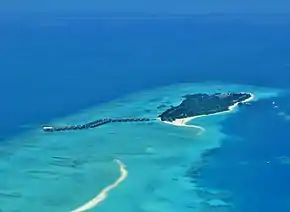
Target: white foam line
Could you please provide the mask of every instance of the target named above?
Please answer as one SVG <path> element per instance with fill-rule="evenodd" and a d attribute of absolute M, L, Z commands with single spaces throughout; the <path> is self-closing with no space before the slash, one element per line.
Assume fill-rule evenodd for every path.
<path fill-rule="evenodd" d="M 231 106 L 230 105 L 227 111 L 225 111 L 219 112 L 207 115 L 200 115 L 192 117 L 183 118 L 179 119 L 175 119 L 175 120 L 171 122 L 167 121 L 162 121 L 164 123 L 169 124 L 176 126 L 183 127 L 190 127 L 195 128 L 200 130 L 201 131 L 197 134 L 201 134 L 205 132 L 205 130 L 203 127 L 196 125 L 188 125 L 187 123 L 194 119 L 206 116 L 222 114 L 223 113 L 227 113 L 233 111 L 235 108 L 240 102 L 238 102 Z M 241 103 L 245 103 L 253 100 L 255 97 L 253 93 L 250 93 L 250 97 L 247 99 L 243 101 L 241 101 Z M 162 120 L 159 118 L 157 119 L 160 121 Z"/>
<path fill-rule="evenodd" d="M 120 167 L 121 176 L 113 183 L 108 186 L 102 190 L 99 194 L 89 201 L 83 205 L 72 211 L 73 212 L 83 212 L 91 209 L 95 207 L 100 203 L 106 199 L 108 195 L 109 191 L 117 187 L 121 182 L 125 180 L 128 175 L 128 171 L 125 169 L 125 165 L 119 160 L 116 159 L 115 161 L 117 162 Z"/>

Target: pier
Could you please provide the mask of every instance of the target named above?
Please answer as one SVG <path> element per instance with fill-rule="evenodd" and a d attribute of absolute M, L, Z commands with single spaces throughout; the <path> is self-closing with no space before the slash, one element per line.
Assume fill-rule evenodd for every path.
<path fill-rule="evenodd" d="M 100 119 L 87 123 L 79 125 L 61 126 L 57 127 L 49 126 L 43 126 L 43 131 L 48 132 L 52 132 L 63 131 L 80 130 L 94 128 L 98 127 L 102 125 L 117 122 L 147 122 L 152 120 L 148 118 L 117 118 L 115 119 L 107 118 L 105 119 Z"/>

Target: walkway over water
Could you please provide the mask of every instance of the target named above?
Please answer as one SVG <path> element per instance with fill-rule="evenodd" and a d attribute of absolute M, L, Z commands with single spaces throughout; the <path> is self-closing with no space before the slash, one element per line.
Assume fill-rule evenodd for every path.
<path fill-rule="evenodd" d="M 115 119 L 108 118 L 104 119 L 100 119 L 84 124 L 79 125 L 63 126 L 56 127 L 50 126 L 44 126 L 43 129 L 46 132 L 62 131 L 77 130 L 81 130 L 85 129 L 94 128 L 98 127 L 102 125 L 117 122 L 146 122 L 151 121 L 154 119 L 144 118 L 117 118 Z"/>

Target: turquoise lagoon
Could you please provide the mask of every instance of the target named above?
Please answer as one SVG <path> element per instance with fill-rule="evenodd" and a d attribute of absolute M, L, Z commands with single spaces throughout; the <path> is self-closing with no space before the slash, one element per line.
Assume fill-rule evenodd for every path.
<path fill-rule="evenodd" d="M 157 120 L 151 123 L 116 123 L 89 130 L 71 132 L 51 133 L 45 133 L 41 131 L 41 127 L 24 133 L 6 141 L 0 150 L 0 169 L 3 175 L 0 185 L 0 207 L 2 211 L 12 212 L 17 211 L 66 212 L 71 211 L 97 196 L 100 191 L 117 180 L 120 176 L 119 166 L 113 159 L 118 159 L 124 163 L 128 172 L 127 178 L 116 187 L 109 192 L 107 198 L 98 205 L 90 210 L 104 212 L 120 210 L 126 212 L 176 212 L 199 211 L 206 212 L 219 207 L 231 209 L 235 206 L 221 198 L 227 191 L 211 191 L 207 188 L 200 187 L 196 182 L 187 176 L 188 170 L 199 169 L 203 166 L 202 155 L 205 151 L 219 147 L 222 139 L 228 135 L 221 133 L 221 122 L 233 113 L 239 112 L 237 110 L 219 115 L 214 115 L 193 120 L 193 124 L 202 126 L 207 130 L 200 135 L 198 129 L 172 126 L 163 123 Z M 196 84 L 180 84 L 141 91 L 102 105 L 84 110 L 79 113 L 43 124 L 57 125 L 81 123 L 105 117 L 147 117 L 154 118 L 164 110 L 156 108 L 163 104 L 167 106 L 179 104 L 182 96 L 186 94 L 203 92 L 212 93 L 218 88 L 223 92 L 239 91 L 255 93 L 255 102 L 261 98 L 267 98 L 277 96 L 281 91 L 273 89 L 244 85 L 232 85 L 215 82 Z M 205 195 L 199 195 L 205 190 L 212 193 L 213 198 L 204 198 Z"/>

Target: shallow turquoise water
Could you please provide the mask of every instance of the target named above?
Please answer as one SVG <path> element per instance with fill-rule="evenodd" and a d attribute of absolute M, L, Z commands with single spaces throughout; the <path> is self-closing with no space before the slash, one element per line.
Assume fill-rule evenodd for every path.
<path fill-rule="evenodd" d="M 129 175 L 118 187 L 110 192 L 106 200 L 91 211 L 113 211 L 120 210 L 128 212 L 148 211 L 152 212 L 163 211 L 208 211 L 205 206 L 209 204 L 222 204 L 221 201 L 209 202 L 202 198 L 197 192 L 200 188 L 185 175 L 193 163 L 198 167 L 202 167 L 201 155 L 205 150 L 218 147 L 221 139 L 225 136 L 220 130 L 220 122 L 232 114 L 228 114 L 205 117 L 192 121 L 196 124 L 203 126 L 207 131 L 203 134 L 198 136 L 198 130 L 191 128 L 182 128 L 168 125 L 158 121 L 151 123 L 125 123 L 107 125 L 96 129 L 75 132 L 71 132 L 47 134 L 38 129 L 28 132 L 7 142 L 6 146 L 1 147 L 0 169 L 3 174 L 0 184 L 0 208 L 4 211 L 52 211 L 56 212 L 69 211 L 78 207 L 96 196 L 102 189 L 115 181 L 120 175 L 118 166 L 114 161 L 115 157 L 119 159 L 126 165 Z M 181 96 L 189 93 L 204 92 L 215 92 L 217 87 L 224 91 L 249 91 L 254 93 L 257 98 L 265 98 L 277 95 L 279 91 L 271 89 L 240 85 L 226 85 L 210 82 L 202 84 L 181 84 L 158 88 L 137 93 L 125 97 L 62 119 L 54 120 L 49 124 L 56 125 L 80 123 L 106 117 L 156 117 L 163 109 L 156 109 L 160 104 L 173 105 L 178 104 L 181 100 Z M 57 156 L 64 159 L 53 158 Z"/>

